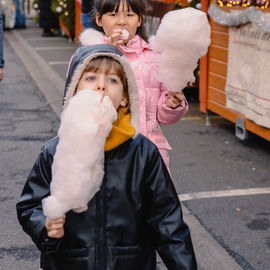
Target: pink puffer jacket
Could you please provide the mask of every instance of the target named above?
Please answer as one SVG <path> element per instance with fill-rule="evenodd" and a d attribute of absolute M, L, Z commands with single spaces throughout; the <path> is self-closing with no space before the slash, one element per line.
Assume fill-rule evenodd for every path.
<path fill-rule="evenodd" d="M 151 48 L 151 44 L 147 43 L 137 35 L 131 40 L 130 40 L 126 46 L 119 46 L 119 48 L 123 54 L 127 57 L 131 64 L 135 73 L 140 94 L 140 133 L 147 137 L 160 149 L 171 149 L 170 145 L 162 133 L 160 125 L 168 125 L 176 122 L 188 111 L 188 105 L 185 99 L 177 108 L 173 109 L 167 106 L 167 99 L 169 91 L 158 81 L 158 63 L 159 55 L 153 52 Z"/>

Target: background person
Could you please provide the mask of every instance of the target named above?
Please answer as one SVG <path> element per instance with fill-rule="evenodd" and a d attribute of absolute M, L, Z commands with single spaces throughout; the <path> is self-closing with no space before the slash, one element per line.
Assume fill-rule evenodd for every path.
<path fill-rule="evenodd" d="M 94 0 L 82 0 L 81 3 L 81 22 L 85 29 L 88 28 L 92 28 L 93 26 L 92 18 L 91 14 L 93 6 L 93 4 Z"/>
<path fill-rule="evenodd" d="M 0 81 L 2 81 L 3 77 L 3 69 L 4 65 L 5 61 L 4 63 L 3 52 L 3 20 L 1 10 L 0 8 Z"/>
<path fill-rule="evenodd" d="M 25 0 L 14 0 L 14 2 L 16 10 L 16 17 L 15 28 L 24 28 L 26 27 L 25 10 Z"/>
<path fill-rule="evenodd" d="M 51 37 L 56 36 L 58 35 L 59 25 L 59 19 L 58 15 L 54 13 L 51 9 L 51 0 L 39 0 L 40 13 L 39 22 L 40 28 L 44 29 L 43 30 L 42 36 L 45 37 Z"/>

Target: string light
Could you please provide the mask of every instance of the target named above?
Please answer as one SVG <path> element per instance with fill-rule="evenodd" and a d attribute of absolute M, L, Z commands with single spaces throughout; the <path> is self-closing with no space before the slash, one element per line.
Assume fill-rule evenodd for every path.
<path fill-rule="evenodd" d="M 229 7 L 237 6 L 238 7 L 244 7 L 254 6 L 259 9 L 269 9 L 270 7 L 270 0 L 232 0 L 218 0 L 217 3 L 220 7 L 226 6 Z"/>

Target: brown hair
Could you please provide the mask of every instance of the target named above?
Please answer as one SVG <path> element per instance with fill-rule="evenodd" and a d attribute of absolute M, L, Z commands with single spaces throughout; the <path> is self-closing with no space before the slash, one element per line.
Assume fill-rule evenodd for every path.
<path fill-rule="evenodd" d="M 95 0 L 92 14 L 93 20 L 93 24 L 96 30 L 103 32 L 103 28 L 98 26 L 95 19 L 96 18 L 96 14 L 99 13 L 100 17 L 99 17 L 101 20 L 102 15 L 106 13 L 114 11 L 118 12 L 119 7 L 122 1 L 126 3 L 129 11 L 130 9 L 140 17 L 142 21 L 140 26 L 137 29 L 136 35 L 137 33 L 142 39 L 147 40 L 147 38 L 145 32 L 143 19 L 145 12 L 146 8 L 146 4 L 145 0 Z"/>
<path fill-rule="evenodd" d="M 123 85 L 123 92 L 128 101 L 127 108 L 128 110 L 130 107 L 129 95 L 128 90 L 128 84 L 126 76 L 122 66 L 118 61 L 113 59 L 113 58 L 106 56 L 98 56 L 90 61 L 86 68 L 85 68 L 84 72 L 93 72 L 95 73 L 101 71 L 107 74 L 112 70 L 113 70 L 120 79 Z"/>

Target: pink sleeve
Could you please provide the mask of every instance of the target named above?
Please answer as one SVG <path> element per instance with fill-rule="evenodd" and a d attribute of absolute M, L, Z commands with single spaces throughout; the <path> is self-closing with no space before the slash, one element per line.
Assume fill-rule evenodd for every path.
<path fill-rule="evenodd" d="M 181 102 L 179 106 L 175 108 L 171 108 L 167 106 L 167 100 L 169 91 L 162 85 L 161 86 L 161 94 L 158 102 L 157 109 L 157 119 L 160 124 L 164 125 L 168 125 L 176 123 L 177 121 L 183 117 L 188 110 L 188 104 L 186 100 L 186 99 Z"/>

